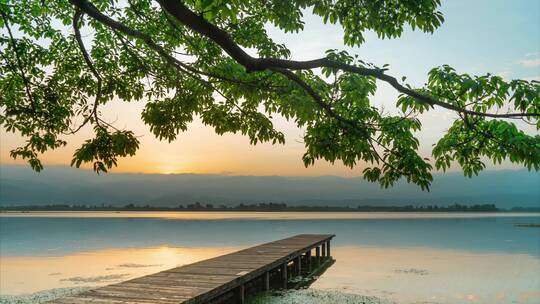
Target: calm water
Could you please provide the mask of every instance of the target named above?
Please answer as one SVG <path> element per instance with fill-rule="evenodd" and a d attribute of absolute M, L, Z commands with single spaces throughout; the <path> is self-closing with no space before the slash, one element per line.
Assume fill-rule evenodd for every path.
<path fill-rule="evenodd" d="M 62 287 L 98 286 L 120 281 L 233 251 L 256 244 L 303 233 L 333 233 L 337 235 L 333 243 L 333 256 L 338 261 L 311 287 L 318 290 L 378 297 L 385 301 L 401 303 L 540 303 L 540 228 L 515 227 L 520 223 L 540 223 L 540 214 L 475 214 L 335 213 L 254 213 L 97 212 L 93 213 L 0 213 L 0 295 L 17 295 Z"/>

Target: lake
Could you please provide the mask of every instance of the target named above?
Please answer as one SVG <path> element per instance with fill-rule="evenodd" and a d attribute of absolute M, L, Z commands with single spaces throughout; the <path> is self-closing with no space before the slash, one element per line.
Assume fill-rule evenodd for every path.
<path fill-rule="evenodd" d="M 519 227 L 515 224 L 540 224 L 540 213 L 308 213 L 283 212 L 277 213 L 244 212 L 33 212 L 29 213 L 0 213 L 0 302 L 8 303 L 24 299 L 36 299 L 35 292 L 46 297 L 56 292 L 103 285 L 121 281 L 234 251 L 257 244 L 303 233 L 335 233 L 332 254 L 336 261 L 311 287 L 311 292 L 324 293 L 331 302 L 347 301 L 354 304 L 357 294 L 384 303 L 540 303 L 540 229 L 533 227 Z M 301 300 L 286 303 L 301 303 L 303 294 L 299 292 L 282 296 Z"/>

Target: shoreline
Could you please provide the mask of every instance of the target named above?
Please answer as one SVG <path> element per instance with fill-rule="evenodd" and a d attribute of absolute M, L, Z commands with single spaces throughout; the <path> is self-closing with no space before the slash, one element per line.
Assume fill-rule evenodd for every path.
<path fill-rule="evenodd" d="M 115 218 L 158 218 L 174 220 L 305 220 L 362 219 L 420 219 L 489 218 L 520 217 L 540 217 L 540 212 L 444 212 L 401 212 L 379 211 L 274 211 L 197 211 L 144 211 L 140 210 L 136 211 L 73 211 L 69 210 L 53 211 L 0 211 L 0 218 Z"/>
<path fill-rule="evenodd" d="M 185 213 L 389 213 L 432 214 L 446 213 L 467 214 L 480 214 L 478 213 L 487 214 L 536 214 L 540 215 L 540 211 L 518 211 L 508 210 L 486 211 L 434 211 L 430 210 L 406 211 L 397 211 L 374 210 L 370 211 L 360 210 L 293 210 L 224 210 L 220 209 L 210 210 L 186 210 L 170 209 L 166 210 L 156 209 L 139 209 L 135 210 L 125 209 L 75 209 L 71 210 L 55 209 L 43 209 L 29 210 L 21 209 L 17 210 L 13 209 L 5 210 L 0 208 L 0 213 L 16 213 L 61 212 L 125 212 L 141 213 L 146 212 L 160 212 L 164 213 L 168 212 Z"/>
<path fill-rule="evenodd" d="M 275 304 L 290 303 L 291 299 L 295 301 L 294 303 L 318 303 L 343 303 L 341 302 L 360 304 L 394 304 L 390 300 L 380 298 L 373 296 L 367 296 L 334 289 L 323 289 L 309 288 L 307 289 L 292 289 L 284 291 L 270 293 L 266 295 L 261 294 L 248 298 L 246 303 L 251 304 Z M 48 289 L 30 293 L 15 295 L 4 295 L 0 294 L 0 303 L 11 304 L 31 304 L 43 303 L 63 297 L 75 295 L 95 288 L 95 286 L 85 286 L 83 287 L 69 287 Z"/>
<path fill-rule="evenodd" d="M 462 213 L 505 212 L 540 212 L 540 207 L 522 206 L 514 207 L 507 209 L 499 208 L 494 204 L 460 204 L 456 203 L 448 205 L 440 205 L 436 204 L 426 205 L 415 205 L 411 204 L 403 205 L 344 205 L 289 205 L 286 203 L 250 203 L 252 204 L 239 203 L 235 205 L 216 205 L 209 203 L 196 202 L 189 204 L 180 204 L 173 206 L 169 205 L 167 206 L 135 204 L 131 203 L 123 205 L 87 204 L 64 203 L 41 205 L 22 204 L 10 205 L 8 204 L 0 205 L 0 212 L 9 211 L 17 211 L 21 212 L 32 211 L 105 211 L 111 212 L 118 211 L 149 212 L 171 211 L 176 212 L 360 212 L 364 213 L 369 212 L 394 212 L 417 213 L 447 213 L 451 212 Z"/>

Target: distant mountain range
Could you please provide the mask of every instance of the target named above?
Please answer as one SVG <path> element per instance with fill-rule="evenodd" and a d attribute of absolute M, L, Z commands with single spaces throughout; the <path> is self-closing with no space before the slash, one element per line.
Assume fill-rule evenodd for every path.
<path fill-rule="evenodd" d="M 332 176 L 307 177 L 265 176 L 241 176 L 190 174 L 137 174 L 113 173 L 98 175 L 90 171 L 58 166 L 48 166 L 42 173 L 35 173 L 25 166 L 3 165 L 0 169 L 0 205 L 88 204 L 95 205 L 102 204 L 118 206 L 129 204 L 160 206 L 174 206 L 196 202 L 229 205 L 236 205 L 240 203 L 259 203 L 263 202 L 286 203 L 291 206 L 300 205 L 323 206 L 352 206 L 363 205 L 386 206 L 418 205 L 479 204 L 495 204 L 500 208 L 525 207 L 540 207 L 540 173 L 520 170 L 486 171 L 471 179 L 465 177 L 460 173 L 436 174 L 430 192 L 423 192 L 417 186 L 402 182 L 390 189 L 381 189 L 379 185 L 364 181 L 361 177 L 347 178 Z"/>

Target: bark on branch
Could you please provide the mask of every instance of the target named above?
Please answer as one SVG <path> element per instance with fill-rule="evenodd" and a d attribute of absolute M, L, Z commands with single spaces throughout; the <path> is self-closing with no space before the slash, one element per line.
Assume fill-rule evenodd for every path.
<path fill-rule="evenodd" d="M 88 67 L 93 75 L 96 79 L 96 93 L 93 108 L 90 114 L 83 122 L 79 127 L 71 132 L 73 134 L 79 131 L 83 127 L 94 117 L 95 124 L 104 130 L 106 129 L 99 124 L 98 110 L 98 106 L 100 101 L 102 89 L 102 79 L 99 73 L 96 69 L 84 45 L 79 28 L 79 23 L 83 14 L 81 10 L 77 10 L 73 16 L 72 25 L 77 43 L 82 54 L 85 62 Z"/>

